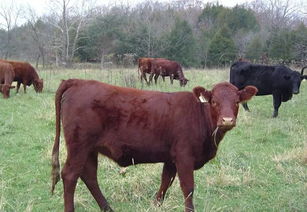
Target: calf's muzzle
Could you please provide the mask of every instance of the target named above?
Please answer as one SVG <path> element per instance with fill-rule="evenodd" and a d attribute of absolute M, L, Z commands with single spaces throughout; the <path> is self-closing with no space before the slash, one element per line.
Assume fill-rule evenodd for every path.
<path fill-rule="evenodd" d="M 235 118 L 229 117 L 222 117 L 220 126 L 218 127 L 230 128 L 234 127 L 236 123 L 235 122 Z"/>

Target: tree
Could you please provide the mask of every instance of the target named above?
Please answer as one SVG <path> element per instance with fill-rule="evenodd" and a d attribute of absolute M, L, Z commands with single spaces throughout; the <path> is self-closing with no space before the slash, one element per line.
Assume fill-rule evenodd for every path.
<path fill-rule="evenodd" d="M 46 46 L 48 41 L 45 38 L 44 31 L 46 26 L 44 22 L 38 17 L 36 13 L 32 8 L 28 8 L 28 21 L 27 23 L 30 29 L 30 33 L 35 43 L 35 45 L 38 51 L 38 53 L 36 61 L 36 67 L 38 66 L 39 60 L 41 57 L 43 67 L 45 67 L 46 62 L 46 58 L 45 53 L 46 55 L 45 46 Z"/>
<path fill-rule="evenodd" d="M 66 66 L 71 66 L 74 57 L 77 50 L 78 50 L 77 45 L 78 41 L 80 38 L 80 32 L 87 21 L 89 21 L 89 15 L 93 5 L 91 1 L 82 0 L 74 2 L 70 0 L 51 0 L 53 14 L 49 17 L 49 23 L 57 30 L 55 36 L 54 47 L 56 54 L 56 58 L 61 57 Z"/>
<path fill-rule="evenodd" d="M 228 28 L 225 26 L 219 30 L 212 39 L 209 47 L 208 54 L 208 65 L 212 67 L 212 66 L 216 66 L 220 64 L 224 64 L 225 65 L 231 62 L 235 59 L 236 54 L 236 50 L 235 45 L 233 41 L 230 36 L 230 32 Z"/>
<path fill-rule="evenodd" d="M 306 64 L 307 60 L 307 27 L 302 23 L 301 23 L 296 30 L 295 29 L 292 33 L 294 37 L 293 46 L 293 52 L 295 59 L 299 61 L 304 61 L 304 59 Z"/>
<path fill-rule="evenodd" d="M 164 57 L 180 62 L 182 65 L 187 66 L 192 66 L 195 62 L 195 39 L 194 39 L 192 30 L 189 24 L 184 20 L 177 19 L 175 24 L 170 34 L 166 35 L 165 39 L 164 40 L 165 46 L 167 46 L 162 53 Z"/>
<path fill-rule="evenodd" d="M 7 35 L 5 40 L 4 51 L 4 58 L 6 59 L 11 56 L 12 42 L 12 29 L 17 26 L 18 19 L 20 18 L 20 15 L 22 11 L 21 7 L 18 6 L 13 0 L 9 1 L 1 1 L 0 10 L 0 28 L 2 28 L 6 30 Z"/>
<path fill-rule="evenodd" d="M 113 10 L 103 16 L 101 15 L 97 16 L 89 25 L 86 30 L 85 37 L 81 39 L 78 43 L 79 46 L 78 53 L 79 56 L 83 55 L 80 60 L 93 60 L 97 61 L 101 60 L 102 66 L 104 62 L 104 56 L 113 53 L 117 47 L 122 33 L 122 27 L 126 22 L 124 18 L 117 12 L 114 7 Z"/>
<path fill-rule="evenodd" d="M 293 37 L 291 33 L 291 31 L 283 30 L 279 30 L 281 31 L 277 31 L 273 32 L 269 41 L 269 47 L 268 45 L 269 51 L 269 55 L 276 60 L 280 60 L 280 59 L 284 62 L 289 62 L 294 58 L 293 53 Z"/>
<path fill-rule="evenodd" d="M 257 31 L 259 28 L 259 26 L 253 11 L 250 9 L 244 8 L 246 7 L 236 5 L 235 7 L 234 7 L 230 10 L 226 10 L 222 13 L 220 14 L 219 19 L 220 25 L 222 24 L 226 24 L 227 26 L 231 31 L 233 33 L 240 31 L 248 32 L 249 31 Z"/>
<path fill-rule="evenodd" d="M 263 45 L 264 45 L 259 36 L 255 36 L 251 41 L 247 47 L 246 57 L 251 60 L 254 61 L 259 60 L 262 55 L 264 51 L 263 48 L 264 48 Z"/>
<path fill-rule="evenodd" d="M 221 5 L 217 4 L 219 3 L 214 4 L 210 3 L 207 3 L 201 14 L 198 19 L 198 23 L 200 26 L 201 27 L 208 31 L 214 30 L 218 28 L 219 22 L 219 15 L 225 11 L 227 9 Z"/>

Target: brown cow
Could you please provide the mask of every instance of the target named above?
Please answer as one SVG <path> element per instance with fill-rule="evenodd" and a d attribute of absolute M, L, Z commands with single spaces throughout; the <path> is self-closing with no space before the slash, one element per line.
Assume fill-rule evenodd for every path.
<path fill-rule="evenodd" d="M 172 183 L 177 172 L 185 201 L 185 212 L 194 211 L 192 200 L 194 185 L 193 171 L 200 168 L 216 155 L 217 147 L 227 131 L 231 130 L 236 124 L 236 119 L 240 102 L 245 102 L 257 93 L 256 87 L 248 86 L 239 91 L 235 86 L 227 82 L 218 84 L 210 91 L 202 87 L 195 87 L 192 92 L 179 92 L 169 93 L 141 90 L 114 86 L 96 81 L 71 79 L 62 82 L 57 90 L 55 99 L 56 115 L 56 135 L 52 153 L 52 194 L 56 184 L 60 179 L 59 150 L 60 126 L 61 118 L 67 147 L 67 158 L 62 173 L 64 188 L 64 198 L 65 212 L 74 211 L 74 193 L 77 181 L 80 176 L 103 211 L 113 211 L 100 190 L 97 180 L 97 158 L 98 152 L 112 159 L 122 167 L 142 163 L 164 163 L 161 185 L 156 197 L 157 201 L 162 201 L 168 188 Z"/>
<path fill-rule="evenodd" d="M 163 81 L 165 81 L 165 76 L 169 76 L 171 84 L 173 84 L 173 79 L 179 80 L 180 82 L 180 86 L 185 86 L 189 80 L 184 77 L 184 76 L 181 65 L 175 61 L 159 58 L 160 59 L 155 59 L 151 61 L 151 74 L 149 78 L 149 84 L 152 80 L 153 76 L 156 84 L 159 76 L 162 76 Z"/>
<path fill-rule="evenodd" d="M 16 87 L 11 85 L 14 79 L 15 73 L 14 75 L 14 71 L 12 65 L 11 65 L 7 63 L 0 62 L 0 91 L 2 92 L 3 96 L 3 98 L 9 98 L 10 94 L 10 90 L 11 88 L 15 88 Z"/>
<path fill-rule="evenodd" d="M 33 67 L 29 63 L 25 62 L 14 61 L 4 60 L 0 60 L 0 62 L 4 62 L 8 63 L 12 65 L 14 69 L 15 75 L 14 81 L 17 81 L 17 93 L 18 93 L 21 83 L 22 83 L 24 87 L 24 91 L 26 94 L 26 86 L 30 86 L 32 83 L 36 92 L 42 92 L 43 88 L 43 79 L 40 79 L 37 73 Z"/>
<path fill-rule="evenodd" d="M 143 78 L 148 85 L 149 83 L 147 79 L 146 74 L 146 73 L 150 74 L 151 72 L 151 61 L 155 58 L 139 58 L 138 61 L 138 73 L 140 74 L 140 78 L 143 83 Z"/>

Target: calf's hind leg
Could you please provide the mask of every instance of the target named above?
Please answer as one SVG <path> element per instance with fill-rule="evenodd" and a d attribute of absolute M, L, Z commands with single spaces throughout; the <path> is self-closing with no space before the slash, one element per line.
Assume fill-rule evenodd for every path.
<path fill-rule="evenodd" d="M 97 152 L 96 152 L 90 154 L 85 165 L 83 170 L 81 174 L 81 178 L 83 182 L 84 182 L 99 206 L 102 211 L 109 211 L 109 212 L 113 211 L 110 207 L 107 201 L 103 195 L 99 187 L 97 177 L 98 154 Z"/>
<path fill-rule="evenodd" d="M 63 182 L 64 192 L 64 211 L 67 212 L 73 212 L 74 210 L 74 194 L 78 178 L 79 178 L 80 174 L 82 171 L 84 164 L 86 160 L 87 159 L 82 156 L 77 159 L 75 155 L 73 160 L 69 155 L 62 170 L 61 174 Z"/>
<path fill-rule="evenodd" d="M 73 212 L 74 210 L 74 194 L 78 178 L 80 177 L 83 171 L 88 158 L 90 146 L 89 145 L 82 145 L 82 142 L 76 142 L 78 141 L 78 139 L 74 139 L 75 142 L 80 144 L 81 145 L 73 145 L 75 146 L 71 145 L 74 144 L 71 140 L 66 138 L 67 148 L 67 158 L 64 166 L 61 173 L 62 178 L 63 182 L 64 192 L 64 211 L 67 212 Z M 86 144 L 86 142 L 83 142 L 84 143 Z"/>

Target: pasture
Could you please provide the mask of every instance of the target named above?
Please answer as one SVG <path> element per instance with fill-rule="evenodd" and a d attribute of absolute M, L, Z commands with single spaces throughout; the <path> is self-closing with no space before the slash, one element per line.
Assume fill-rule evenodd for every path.
<path fill-rule="evenodd" d="M 271 118 L 272 110 L 272 96 L 254 97 L 249 104 L 251 112 L 246 112 L 240 107 L 237 126 L 225 136 L 221 143 L 216 157 L 195 173 L 195 183 L 194 204 L 197 211 L 306 211 L 307 206 L 307 81 L 301 84 L 300 94 L 293 96 L 292 100 L 281 105 L 278 118 Z M 160 78 L 158 85 L 142 86 L 138 79 L 136 68 L 130 69 L 93 70 L 86 69 L 64 70 L 46 70 L 38 72 L 45 82 L 43 94 L 36 94 L 33 87 L 27 88 L 27 94 L 23 94 L 23 88 L 18 95 L 12 89 L 10 98 L 6 100 L 0 97 L 0 211 L 63 211 L 63 191 L 62 182 L 57 184 L 53 197 L 50 192 L 51 151 L 55 132 L 54 94 L 59 84 L 61 79 L 78 78 L 93 79 L 116 85 L 171 92 L 178 91 L 191 91 L 193 87 L 200 85 L 211 90 L 213 84 L 222 81 L 228 81 L 228 69 L 222 70 L 187 70 L 183 73 L 190 80 L 185 88 L 181 88 L 177 80 L 172 87 L 167 77 L 165 84 Z M 159 187 L 162 164 L 154 164 L 130 166 L 125 174 L 119 174 L 120 167 L 102 155 L 99 159 L 99 183 L 102 191 L 115 211 L 138 211 L 142 212 L 161 211 L 183 211 L 183 197 L 177 177 L 169 191 L 162 207 L 154 206 L 154 196 Z M 98 206 L 83 182 L 79 181 L 75 195 L 75 201 L 76 211 L 100 211 Z M 64 141 L 62 136 L 60 147 L 60 158 L 62 165 L 66 157 Z"/>

